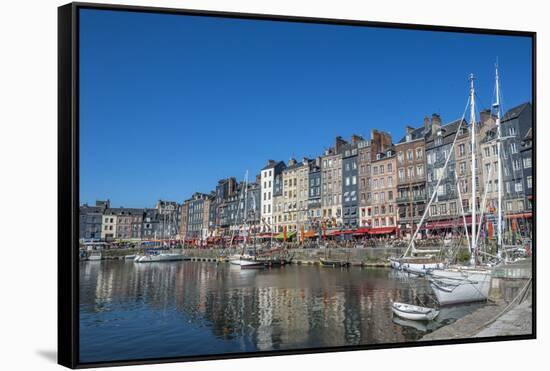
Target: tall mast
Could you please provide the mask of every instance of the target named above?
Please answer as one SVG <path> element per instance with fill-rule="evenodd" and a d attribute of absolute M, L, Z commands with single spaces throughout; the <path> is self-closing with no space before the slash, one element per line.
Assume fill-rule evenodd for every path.
<path fill-rule="evenodd" d="M 470 118 L 471 140 L 471 168 L 472 184 L 471 188 L 472 194 L 472 220 L 471 231 L 472 235 L 471 242 L 471 257 L 470 262 L 475 265 L 476 257 L 475 258 L 476 251 L 476 161 L 475 154 L 476 150 L 475 143 L 475 124 L 476 120 L 475 115 L 475 100 L 474 77 L 473 73 L 469 75 L 470 83 Z"/>
<path fill-rule="evenodd" d="M 495 102 L 492 107 L 496 110 L 497 145 L 497 156 L 498 178 L 498 198 L 497 221 L 497 256 L 500 257 L 502 248 L 502 184 L 501 161 L 501 129 L 500 125 L 501 121 L 500 98 L 500 88 L 499 84 L 498 63 L 495 66 L 495 88 L 496 92 L 495 97 Z"/>
<path fill-rule="evenodd" d="M 245 242 L 245 246 L 248 238 L 248 234 L 247 215 L 247 202 L 248 182 L 248 169 L 245 173 L 244 196 L 244 214 L 243 218 L 244 224 Z"/>

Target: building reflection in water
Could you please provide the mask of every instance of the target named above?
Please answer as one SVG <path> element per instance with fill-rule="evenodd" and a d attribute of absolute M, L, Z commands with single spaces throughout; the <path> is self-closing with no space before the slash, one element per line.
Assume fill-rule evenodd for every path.
<path fill-rule="evenodd" d="M 225 264 L 182 262 L 139 264 L 121 261 L 81 262 L 80 269 L 81 349 L 87 360 L 106 360 L 111 354 L 119 359 L 196 355 L 236 352 L 310 348 L 410 341 L 419 339 L 427 330 L 393 323 L 390 306 L 392 301 L 413 302 L 416 296 L 428 302 L 429 289 L 425 281 L 404 279 L 388 269 L 331 269 L 307 266 L 288 266 L 283 268 L 260 270 L 242 270 L 238 267 Z M 464 315 L 475 307 L 470 306 L 450 313 L 452 318 Z"/>

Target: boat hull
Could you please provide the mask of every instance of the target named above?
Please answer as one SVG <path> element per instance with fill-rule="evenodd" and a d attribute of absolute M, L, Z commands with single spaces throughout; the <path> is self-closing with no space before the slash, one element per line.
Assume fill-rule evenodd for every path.
<path fill-rule="evenodd" d="M 321 258 L 319 262 L 322 267 L 347 267 L 351 264 L 350 263 L 345 261 L 331 260 Z"/>
<path fill-rule="evenodd" d="M 431 274 L 430 281 L 430 285 L 440 305 L 450 305 L 464 303 L 484 301 L 487 300 L 491 284 L 491 271 L 456 271 L 440 270 Z"/>
<path fill-rule="evenodd" d="M 393 269 L 402 270 L 412 273 L 419 274 L 425 274 L 431 270 L 437 270 L 445 268 L 445 263 L 442 261 L 433 261 L 415 262 L 415 260 L 403 258 L 404 259 L 390 259 L 390 264 Z"/>
<path fill-rule="evenodd" d="M 265 268 L 265 264 L 264 262 L 255 260 L 250 260 L 240 259 L 238 260 L 233 260 L 232 259 L 231 264 L 235 265 L 239 265 L 242 269 L 261 269 Z"/>
<path fill-rule="evenodd" d="M 430 321 L 434 319 L 440 312 L 436 310 L 431 308 L 425 308 L 406 304 L 400 303 L 393 303 L 392 308 L 393 313 L 398 316 L 405 319 L 409 320 L 418 321 Z"/>
<path fill-rule="evenodd" d="M 155 255 L 149 255 L 137 256 L 134 260 L 134 262 L 142 263 L 155 262 L 178 261 L 184 260 L 184 255 L 180 254 L 159 254 Z"/>

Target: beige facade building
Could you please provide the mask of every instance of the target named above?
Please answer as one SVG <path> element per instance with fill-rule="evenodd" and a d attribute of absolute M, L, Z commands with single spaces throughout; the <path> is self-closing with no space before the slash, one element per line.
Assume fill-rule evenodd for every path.
<path fill-rule="evenodd" d="M 277 207 L 282 210 L 277 216 L 277 222 L 279 227 L 286 228 L 287 232 L 296 232 L 304 228 L 307 223 L 308 207 L 308 189 L 309 167 L 309 159 L 306 158 L 299 162 L 292 158 L 288 163 L 287 168 L 283 170 L 282 175 L 283 188 L 282 196 L 277 201 Z"/>
<path fill-rule="evenodd" d="M 367 226 L 371 228 L 371 234 L 378 234 L 383 235 L 394 234 L 398 225 L 396 197 L 397 193 L 396 164 L 396 159 L 395 150 L 392 148 L 377 154 L 377 159 L 371 162 L 371 171 L 367 186 L 370 190 L 371 194 L 371 199 L 370 206 L 367 206 L 366 211 Z"/>
<path fill-rule="evenodd" d="M 116 238 L 117 224 L 117 216 L 108 211 L 102 216 L 101 237 L 102 240 L 111 240 Z"/>
<path fill-rule="evenodd" d="M 322 223 L 326 229 L 332 229 L 339 228 L 342 224 L 342 156 L 340 152 L 341 147 L 348 142 L 337 136 L 335 146 L 328 149 L 321 158 L 321 183 L 322 181 L 321 194 Z"/>

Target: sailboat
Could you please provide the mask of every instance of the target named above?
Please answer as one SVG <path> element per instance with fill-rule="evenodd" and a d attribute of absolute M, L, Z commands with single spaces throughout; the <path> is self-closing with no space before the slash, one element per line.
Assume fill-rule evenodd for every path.
<path fill-rule="evenodd" d="M 476 175 L 475 110 L 475 101 L 474 76 L 470 73 L 470 110 L 471 132 L 472 163 L 471 167 L 472 175 L 472 219 L 470 245 L 470 267 L 450 267 L 446 269 L 431 272 L 430 285 L 436 296 L 439 303 L 444 305 L 480 301 L 486 300 L 489 294 L 492 272 L 492 268 L 487 266 L 476 266 L 478 253 L 476 229 L 477 216 L 476 213 Z M 500 167 L 500 119 L 499 86 L 498 67 L 496 70 L 496 101 L 493 106 L 497 111 L 496 123 L 497 131 L 497 155 L 499 159 L 498 181 L 499 192 L 498 215 L 498 244 L 502 244 L 501 235 L 501 187 L 502 185 Z"/>
<path fill-rule="evenodd" d="M 248 184 L 248 170 L 245 175 L 244 190 L 244 220 L 242 229 L 244 234 L 243 249 L 241 255 L 235 255 L 230 258 L 230 264 L 239 266 L 243 269 L 252 268 L 265 268 L 265 262 L 257 259 L 256 250 L 256 244 L 253 245 L 253 249 L 249 249 L 247 252 L 248 228 L 247 218 Z"/>

